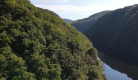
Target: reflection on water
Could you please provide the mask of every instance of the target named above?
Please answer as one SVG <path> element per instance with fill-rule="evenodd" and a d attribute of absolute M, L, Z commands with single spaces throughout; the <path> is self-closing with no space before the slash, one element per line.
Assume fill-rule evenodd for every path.
<path fill-rule="evenodd" d="M 107 79 L 112 80 L 138 80 L 138 66 L 131 65 L 124 63 L 120 61 L 117 61 L 110 58 L 103 54 L 103 52 L 99 51 L 98 50 L 98 55 L 101 61 L 103 61 L 104 64 L 105 62 L 104 66 L 105 64 L 105 69 L 104 73 L 106 74 Z"/>

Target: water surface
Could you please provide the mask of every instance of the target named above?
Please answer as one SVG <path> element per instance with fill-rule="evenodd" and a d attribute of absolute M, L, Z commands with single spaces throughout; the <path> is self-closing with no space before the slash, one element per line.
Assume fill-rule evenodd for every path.
<path fill-rule="evenodd" d="M 105 69 L 104 73 L 106 74 L 107 79 L 112 80 L 138 80 L 138 66 L 131 65 L 124 63 L 123 62 L 114 60 L 110 58 L 103 54 L 105 53 L 102 53 L 104 52 L 98 51 L 98 55 L 101 61 L 104 63 Z"/>

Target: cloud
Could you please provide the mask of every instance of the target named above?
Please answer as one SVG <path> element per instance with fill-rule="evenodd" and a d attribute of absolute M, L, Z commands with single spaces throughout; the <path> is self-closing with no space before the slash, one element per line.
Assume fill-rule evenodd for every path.
<path fill-rule="evenodd" d="M 114 7 L 115 5 L 119 7 L 130 6 L 134 4 L 138 4 L 138 1 L 136 0 L 116 0 L 114 3 Z"/>
<path fill-rule="evenodd" d="M 55 3 L 68 2 L 70 0 L 39 0 L 39 2 L 48 2 Z M 33 0 L 36 1 L 38 0 Z"/>
<path fill-rule="evenodd" d="M 100 1 L 96 3 L 90 3 L 87 5 L 77 5 L 69 3 L 72 1 L 70 0 L 71 1 L 67 0 L 46 0 L 47 1 L 46 2 L 50 1 L 48 2 L 54 2 L 59 4 L 52 4 L 40 5 L 36 5 L 34 6 L 40 7 L 46 9 L 48 9 L 55 12 L 61 16 L 62 17 L 64 15 L 68 16 L 66 17 L 76 15 L 80 17 L 83 17 L 84 15 L 88 17 L 89 16 L 95 13 L 100 12 L 106 10 L 114 10 L 120 8 L 122 8 L 126 6 L 136 4 L 137 1 L 138 3 L 138 1 L 134 0 L 131 1 L 133 2 L 130 2 L 125 0 L 119 1 L 121 0 L 117 0 L 110 2 L 108 1 L 107 3 L 105 2 Z M 46 1 L 44 0 L 42 0 L 40 1 Z M 66 5 L 64 4 L 66 1 Z"/>
<path fill-rule="evenodd" d="M 90 11 L 98 11 L 102 10 L 99 4 L 92 4 L 94 5 L 86 6 L 81 6 L 67 5 L 37 5 L 35 6 L 47 9 L 54 11 L 63 11 L 73 13 L 87 12 Z"/>
<path fill-rule="evenodd" d="M 107 7 L 103 7 L 99 5 L 101 4 L 93 4 L 91 5 L 86 6 L 82 6 L 68 5 L 35 5 L 38 7 L 45 8 L 43 9 L 48 9 L 55 12 L 56 13 L 61 17 L 70 19 L 74 20 L 79 19 L 81 19 L 81 16 L 83 18 L 88 17 L 93 14 L 99 12 L 103 11 L 103 8 L 107 9 L 105 8 Z"/>
<path fill-rule="evenodd" d="M 62 11 L 74 13 L 84 12 L 95 11 L 111 10 L 112 10 L 124 7 L 125 6 L 132 5 L 136 3 L 137 2 L 138 2 L 137 0 L 130 0 L 132 1 L 123 0 L 119 1 L 121 0 L 115 0 L 111 2 L 107 0 L 108 2 L 108 3 L 101 1 L 96 2 L 98 3 L 92 3 L 92 2 L 87 5 L 84 6 L 84 5 L 79 6 L 76 4 L 77 5 L 73 4 L 71 6 L 71 3 L 69 3 L 68 4 L 69 0 L 40 0 L 41 3 L 41 1 L 44 2 L 57 3 L 59 4 L 54 4 L 40 5 L 35 5 L 39 7 L 40 7 L 54 11 Z M 61 2 L 66 2 L 68 3 L 66 5 L 63 3 Z"/>
<path fill-rule="evenodd" d="M 63 0 L 64 2 L 68 2 L 70 0 Z"/>

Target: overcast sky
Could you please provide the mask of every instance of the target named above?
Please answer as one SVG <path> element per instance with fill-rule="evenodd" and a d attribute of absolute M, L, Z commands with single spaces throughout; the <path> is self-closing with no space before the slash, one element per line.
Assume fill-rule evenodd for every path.
<path fill-rule="evenodd" d="M 33 4 L 38 7 L 45 8 L 43 9 L 48 9 L 55 12 L 56 13 L 62 18 L 64 18 L 74 20 L 80 19 L 88 17 L 93 14 L 99 12 L 106 10 L 114 10 L 119 8 L 123 8 L 123 7 L 135 4 L 138 4 L 138 0 L 30 0 L 32 4 Z"/>

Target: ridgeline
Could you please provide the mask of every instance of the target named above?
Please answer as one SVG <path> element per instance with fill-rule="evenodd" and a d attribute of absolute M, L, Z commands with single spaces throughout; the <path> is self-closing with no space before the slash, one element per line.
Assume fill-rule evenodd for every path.
<path fill-rule="evenodd" d="M 132 5 L 134 6 L 128 6 L 124 8 L 119 9 L 112 11 L 111 11 L 104 15 L 100 18 L 84 33 L 93 43 L 95 47 L 101 50 L 108 51 L 106 52 L 110 54 L 107 54 L 107 55 L 115 59 L 123 61 L 130 64 L 137 65 L 138 65 L 138 22 L 137 24 L 138 18 L 138 6 L 136 5 Z"/>
<path fill-rule="evenodd" d="M 93 25 L 95 21 L 96 21 L 102 16 L 108 12 L 110 11 L 103 11 L 92 15 L 87 18 L 77 20 L 72 22 L 71 25 L 77 29 L 79 31 L 83 33 L 92 26 L 92 23 Z"/>
<path fill-rule="evenodd" d="M 90 41 L 81 33 L 69 24 L 65 22 L 56 14 L 51 11 L 38 8 L 31 4 L 29 0 L 0 0 L 0 80 L 79 80 L 77 79 L 84 80 L 106 80 L 105 75 L 104 73 L 103 75 L 103 67 L 100 60 L 97 58 L 98 54 L 96 49 L 95 49 Z"/>

